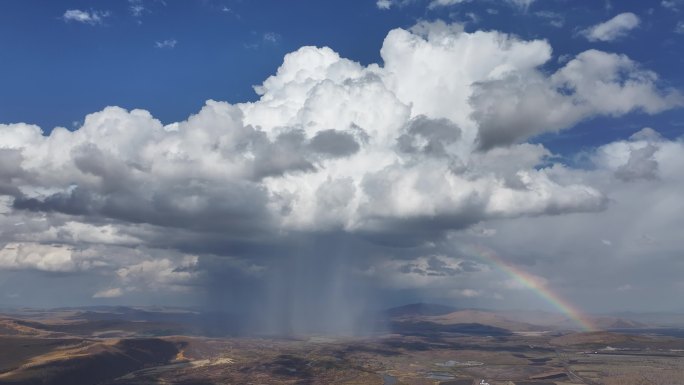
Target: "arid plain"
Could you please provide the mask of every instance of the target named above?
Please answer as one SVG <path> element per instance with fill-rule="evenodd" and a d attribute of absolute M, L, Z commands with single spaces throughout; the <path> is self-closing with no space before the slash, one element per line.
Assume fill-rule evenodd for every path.
<path fill-rule="evenodd" d="M 684 377 L 684 339 L 677 336 L 678 330 L 615 317 L 597 317 L 594 322 L 614 331 L 581 332 L 565 327 L 561 316 L 545 313 L 534 314 L 540 324 L 527 323 L 512 313 L 454 309 L 430 305 L 416 304 L 388 310 L 378 332 L 362 337 L 235 335 L 235 319 L 225 314 L 208 314 L 182 309 L 144 308 L 105 308 L 7 311 L 0 321 L 0 384 L 296 384 L 459 385 L 482 384 L 498 385 L 641 384 L 678 384 Z"/>

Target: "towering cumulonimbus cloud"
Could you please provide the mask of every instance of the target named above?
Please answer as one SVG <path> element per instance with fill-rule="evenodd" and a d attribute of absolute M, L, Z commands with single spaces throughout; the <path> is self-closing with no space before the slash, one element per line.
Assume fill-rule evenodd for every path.
<path fill-rule="evenodd" d="M 322 328 L 304 309 L 320 309 L 319 319 L 338 329 L 355 321 L 355 312 L 366 309 L 349 299 L 361 288 L 383 286 L 378 269 L 387 268 L 387 275 L 410 273 L 414 278 L 427 271 L 441 271 L 440 277 L 487 271 L 471 261 L 414 254 L 448 239 L 448 235 L 489 221 L 603 211 L 610 205 L 605 192 L 580 172 L 552 162 L 552 154 L 542 146 L 523 142 L 534 135 L 562 130 L 595 116 L 617 116 L 636 111 L 652 114 L 683 105 L 681 94 L 660 86 L 656 75 L 624 56 L 593 50 L 583 52 L 550 75 L 539 68 L 552 58 L 551 46 L 544 40 L 525 41 L 499 32 L 465 32 L 459 24 L 421 22 L 409 30 L 395 29 L 386 36 L 381 52 L 384 63 L 365 66 L 341 57 L 330 48 L 305 47 L 286 55 L 280 69 L 256 88 L 258 101 L 234 105 L 212 100 L 187 120 L 164 125 L 147 111 L 109 107 L 87 116 L 82 126 L 72 131 L 59 127 L 46 134 L 37 126 L 21 123 L 0 125 L 0 221 L 3 225 L 0 268 L 99 274 L 110 281 L 92 292 L 95 297 L 115 297 L 142 290 L 178 292 L 204 286 L 230 293 L 247 286 L 264 307 L 257 314 L 271 314 L 297 332 Z M 632 149 L 628 160 L 613 172 L 619 181 L 652 180 L 659 169 L 653 161 L 659 150 L 654 144 Z M 477 296 L 483 289 L 451 288 L 451 292 Z M 245 296 L 231 299 L 250 309 L 257 306 Z M 346 319 L 329 316 L 341 308 L 352 309 Z M 225 271 L 227 280 L 218 279 L 208 267 Z M 347 253 L 327 249 L 324 239 Z M 394 260 L 418 258 L 413 264 Z"/>

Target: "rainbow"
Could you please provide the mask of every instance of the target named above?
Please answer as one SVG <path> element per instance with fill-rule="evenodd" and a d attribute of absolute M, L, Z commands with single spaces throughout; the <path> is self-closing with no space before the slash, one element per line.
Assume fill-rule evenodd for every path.
<path fill-rule="evenodd" d="M 492 250 L 481 245 L 471 245 L 466 247 L 467 251 L 494 265 L 517 282 L 526 287 L 532 290 L 556 309 L 571 319 L 585 331 L 595 331 L 599 330 L 588 317 L 579 310 L 571 303 L 552 291 L 547 285 L 536 277 L 508 262 L 504 260 Z"/>

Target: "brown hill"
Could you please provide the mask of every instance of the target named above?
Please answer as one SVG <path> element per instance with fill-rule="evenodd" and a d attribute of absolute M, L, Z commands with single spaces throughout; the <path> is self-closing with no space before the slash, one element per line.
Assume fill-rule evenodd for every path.
<path fill-rule="evenodd" d="M 44 331 L 27 324 L 20 320 L 6 318 L 4 319 L 0 319 L 0 335 L 15 336 L 36 336 L 48 334 Z"/>
<path fill-rule="evenodd" d="M 514 321 L 494 312 L 475 310 L 461 310 L 443 315 L 423 317 L 423 321 L 446 325 L 475 323 L 505 329 L 511 331 L 539 331 L 543 329 L 542 327 L 527 323 Z"/>
<path fill-rule="evenodd" d="M 162 365 L 168 363 L 176 357 L 179 351 L 179 347 L 176 343 L 161 339 L 150 338 L 146 339 L 137 339 L 115 340 L 103 342 L 88 343 L 71 348 L 57 349 L 45 354 L 34 357 L 16 369 L 0 374 L 0 384 L 50 385 L 67 384 L 76 385 L 97 384 L 149 366 Z"/>
<path fill-rule="evenodd" d="M 640 328 L 644 328 L 648 326 L 648 325 L 635 321 L 617 317 L 592 317 L 591 320 L 599 329 L 623 329 Z"/>
<path fill-rule="evenodd" d="M 639 336 L 599 331 L 601 332 L 593 332 L 573 333 L 554 338 L 550 340 L 551 345 L 564 346 L 571 346 L 582 345 L 593 346 L 622 345 L 649 341 L 649 339 Z"/>
<path fill-rule="evenodd" d="M 495 313 L 507 319 L 514 321 L 537 325 L 549 330 L 577 330 L 579 326 L 576 321 L 562 314 L 540 311 L 504 311 Z M 649 327 L 646 324 L 622 317 L 606 316 L 589 316 L 588 319 L 596 328 L 601 330 L 618 329 L 641 328 Z"/>

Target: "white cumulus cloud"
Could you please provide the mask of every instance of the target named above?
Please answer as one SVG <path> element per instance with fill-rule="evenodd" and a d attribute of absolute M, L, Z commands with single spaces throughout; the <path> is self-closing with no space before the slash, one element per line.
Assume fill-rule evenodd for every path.
<path fill-rule="evenodd" d="M 389 32 L 381 51 L 385 66 L 364 66 L 343 58 L 329 48 L 304 47 L 287 55 L 277 73 L 258 85 L 259 101 L 235 105 L 213 101 L 186 120 L 164 126 L 147 111 L 110 107 L 87 116 L 82 126 L 73 132 L 59 127 L 44 136 L 39 127 L 22 124 L 5 125 L 0 133 L 7 177 L 13 178 L 7 194 L 13 197 L 14 209 L 50 212 L 185 229 L 240 232 L 340 228 L 346 231 L 403 232 L 424 221 L 439 223 L 438 229 L 463 228 L 482 220 L 564 212 L 601 210 L 606 202 L 600 191 L 581 183 L 563 183 L 555 177 L 554 166 L 544 166 L 550 154 L 545 149 L 524 144 L 509 146 L 536 134 L 568 128 L 585 118 L 601 115 L 621 115 L 638 109 L 653 114 L 682 104 L 679 94 L 658 88 L 656 75 L 623 56 L 596 51 L 584 51 L 551 76 L 538 69 L 551 58 L 551 47 L 543 40 L 524 41 L 498 32 L 465 33 L 459 24 L 422 23 L 409 30 L 397 29 Z M 480 152 L 503 145 L 508 149 Z"/>

